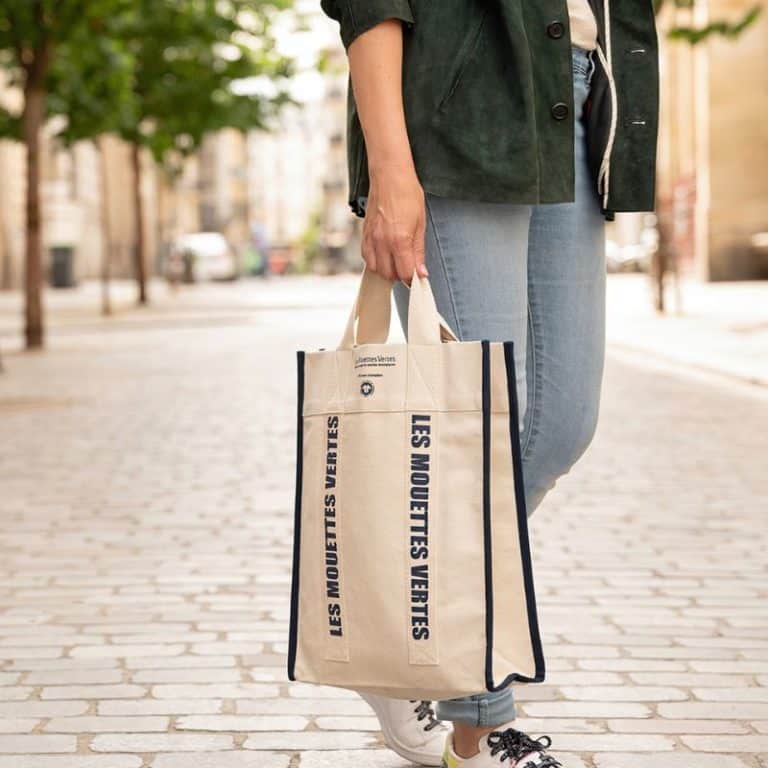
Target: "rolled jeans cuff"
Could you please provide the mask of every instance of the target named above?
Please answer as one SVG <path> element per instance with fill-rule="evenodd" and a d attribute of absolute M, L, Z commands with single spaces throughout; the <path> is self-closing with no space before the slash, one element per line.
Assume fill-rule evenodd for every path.
<path fill-rule="evenodd" d="M 436 715 L 438 719 L 478 727 L 502 725 L 515 719 L 516 714 L 511 686 L 497 692 L 491 692 L 455 699 L 438 701 L 436 707 Z"/>

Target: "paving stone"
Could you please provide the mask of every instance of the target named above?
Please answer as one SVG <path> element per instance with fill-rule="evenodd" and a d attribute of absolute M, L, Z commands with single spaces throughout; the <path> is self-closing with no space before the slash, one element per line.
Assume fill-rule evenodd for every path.
<path fill-rule="evenodd" d="M 82 701 L 58 701 L 46 702 L 30 700 L 24 702 L 4 703 L 0 702 L 0 717 L 26 717 L 41 718 L 63 716 L 74 716 L 84 714 L 88 708 L 88 702 Z"/>
<path fill-rule="evenodd" d="M 607 725 L 610 730 L 622 733 L 635 733 L 694 734 L 704 733 L 711 734 L 743 734 L 748 732 L 747 724 L 741 722 L 722 720 L 670 720 L 656 718 L 647 720 L 639 719 L 607 719 Z"/>
<path fill-rule="evenodd" d="M 113 645 L 76 646 L 71 649 L 70 653 L 73 658 L 112 658 L 146 656 L 173 656 L 182 653 L 184 649 L 184 645 L 165 645 L 161 644 L 147 645 Z"/>
<path fill-rule="evenodd" d="M 659 660 L 648 660 L 625 658 L 600 660 L 588 659 L 578 660 L 578 666 L 586 670 L 596 669 L 601 670 L 609 670 L 619 672 L 646 672 L 650 673 L 677 672 L 686 672 L 686 662 Z"/>
<path fill-rule="evenodd" d="M 36 734 L 28 735 L 0 735 L 0 753 L 5 754 L 9 753 L 20 754 L 52 753 L 59 752 L 74 752 L 76 748 L 76 738 L 69 736 L 47 735 Z"/>
<path fill-rule="evenodd" d="M 719 673 L 727 675 L 736 674 L 754 674 L 758 672 L 768 672 L 768 662 L 764 663 L 752 661 L 718 661 L 690 660 L 689 664 L 692 669 L 697 671 L 704 672 Z"/>
<path fill-rule="evenodd" d="M 272 715 L 274 716 L 220 715 L 206 715 L 202 716 L 185 716 L 178 719 L 176 727 L 180 730 L 229 731 L 300 731 L 305 729 L 308 724 L 308 719 L 301 717 Z"/>
<path fill-rule="evenodd" d="M 0 734 L 27 733 L 31 732 L 40 721 L 32 718 L 15 718 L 5 717 L 0 719 Z"/>
<path fill-rule="evenodd" d="M 351 749 L 359 749 L 376 745 L 377 739 L 371 735 L 360 732 L 340 732 L 305 731 L 294 733 L 264 733 L 254 734 L 245 740 L 243 747 L 247 749 L 262 750 L 289 750 L 293 751 Z"/>
<path fill-rule="evenodd" d="M 32 691 L 32 688 L 25 686 L 8 686 L 4 687 L 0 686 L 0 701 L 21 701 L 29 698 Z"/>
<path fill-rule="evenodd" d="M 328 731 L 367 731 L 378 732 L 380 728 L 379 722 L 377 717 L 349 717 L 338 716 L 334 717 L 317 717 L 315 721 L 317 725 L 321 730 Z"/>
<path fill-rule="evenodd" d="M 728 702 L 720 703 L 698 702 L 691 701 L 682 703 L 662 703 L 658 705 L 657 710 L 662 717 L 682 719 L 688 718 L 699 719 L 742 719 L 746 720 L 768 718 L 768 704 L 758 703 Z"/>
<path fill-rule="evenodd" d="M 242 669 L 234 668 L 221 668 L 209 669 L 205 668 L 195 669 L 163 669 L 141 670 L 136 671 L 130 676 L 133 683 L 207 683 L 240 682 L 243 675 Z"/>
<path fill-rule="evenodd" d="M 135 733 L 127 734 L 104 734 L 95 736 L 92 740 L 90 746 L 94 752 L 119 752 L 138 753 L 169 752 L 202 752 L 232 749 L 234 745 L 232 737 L 226 735 L 214 734 L 162 733 Z"/>
<path fill-rule="evenodd" d="M 87 717 L 51 718 L 45 725 L 43 730 L 47 732 L 80 734 L 106 732 L 163 732 L 168 729 L 169 722 L 168 718 L 160 717 L 120 717 L 98 716 L 85 716 Z"/>
<path fill-rule="evenodd" d="M 632 681 L 641 685 L 666 685 L 685 688 L 702 687 L 715 687 L 719 688 L 734 687 L 748 687 L 753 685 L 752 679 L 748 676 L 743 676 L 694 673 L 637 672 L 633 672 L 628 675 Z"/>
<path fill-rule="evenodd" d="M 60 647 L 17 646 L 15 647 L 0 647 L 0 660 L 33 659 L 32 660 L 62 658 L 64 649 Z"/>
<path fill-rule="evenodd" d="M 122 671 L 118 669 L 79 669 L 77 670 L 54 670 L 29 672 L 24 679 L 26 684 L 39 686 L 54 685 L 77 685 L 110 684 L 122 682 Z"/>
<path fill-rule="evenodd" d="M 561 702 L 531 703 L 523 704 L 518 707 L 526 716 L 542 718 L 556 717 L 605 718 L 613 717 L 634 718 L 644 718 L 650 715 L 651 711 L 646 705 L 637 703 L 593 702 Z"/>
<path fill-rule="evenodd" d="M 290 755 L 262 752 L 257 753 L 238 751 L 218 751 L 220 752 L 196 753 L 194 759 L 194 768 L 288 768 L 290 761 Z M 156 756 L 149 764 L 149 768 L 191 768 L 189 753 L 164 753 Z"/>
<path fill-rule="evenodd" d="M 244 643 L 222 642 L 214 643 L 196 643 L 191 646 L 191 652 L 196 654 L 205 655 L 231 655 L 254 654 L 261 652 L 264 646 L 264 643 Z"/>
<path fill-rule="evenodd" d="M 270 685 L 243 683 L 241 684 L 202 684 L 198 685 L 186 684 L 180 685 L 166 684 L 159 684 L 152 687 L 152 694 L 159 699 L 169 698 L 173 699 L 196 698 L 231 698 L 235 699 L 246 698 L 270 698 L 279 696 L 278 687 Z"/>
<path fill-rule="evenodd" d="M 645 686 L 636 686 L 625 685 L 621 686 L 565 686 L 560 689 L 565 698 L 573 700 L 586 701 L 618 701 L 641 702 L 678 701 L 685 700 L 689 697 L 682 689 Z"/>
<path fill-rule="evenodd" d="M 515 720 L 515 727 L 530 734 L 559 733 L 604 733 L 608 730 L 603 723 L 592 720 L 581 720 L 577 718 L 534 718 L 518 715 Z"/>
<path fill-rule="evenodd" d="M 667 768 L 749 768 L 747 763 L 737 757 L 716 756 L 688 753 L 672 753 L 668 752 L 654 753 L 643 752 L 645 753 L 629 754 L 614 753 L 606 755 L 596 755 L 594 759 L 596 768 L 646 768 L 650 765 L 658 764 Z"/>
<path fill-rule="evenodd" d="M 741 753 L 768 753 L 768 735 L 761 734 L 757 735 L 744 735 L 740 736 L 724 735 L 681 735 L 681 741 L 696 752 L 720 752 L 728 754 Z"/>
<path fill-rule="evenodd" d="M 186 654 L 175 656 L 167 657 L 127 657 L 124 661 L 125 668 L 138 670 L 153 669 L 159 669 L 163 670 L 178 669 L 213 668 L 237 667 L 237 661 L 234 656 L 194 656 Z"/>
<path fill-rule="evenodd" d="M 97 702 L 98 714 L 106 716 L 174 715 L 189 714 L 212 714 L 219 713 L 222 708 L 222 701 L 216 699 L 180 700 L 168 699 L 164 700 L 148 699 L 140 700 L 110 700 Z"/>
<path fill-rule="evenodd" d="M 25 756 L 16 755 L 12 757 L 0 757 L 0 768 L 142 768 L 142 758 L 132 755 L 109 755 L 105 756 L 83 755 L 52 756 L 46 755 Z"/>
<path fill-rule="evenodd" d="M 299 768 L 412 768 L 412 763 L 399 757 L 389 750 L 362 750 L 344 751 L 330 750 L 325 752 L 309 753 L 302 754 Z"/>
<path fill-rule="evenodd" d="M 768 688 L 753 687 L 725 688 L 719 688 L 693 688 L 692 693 L 697 699 L 705 701 L 726 702 L 763 702 L 768 704 Z"/>
<path fill-rule="evenodd" d="M 371 714 L 371 710 L 363 700 L 322 700 L 300 699 L 240 699 L 234 701 L 235 711 L 239 714 L 270 714 L 322 716 L 326 715 L 349 716 L 365 716 Z"/>
<path fill-rule="evenodd" d="M 290 696 L 298 698 L 337 699 L 352 699 L 359 700 L 360 698 L 355 692 L 345 689 L 319 685 L 313 685 L 301 683 L 291 683 L 288 688 L 288 692 Z"/>
<path fill-rule="evenodd" d="M 123 684 L 121 685 L 64 686 L 52 686 L 43 688 L 40 695 L 43 700 L 69 700 L 73 699 L 132 698 L 140 698 L 146 695 L 146 689 L 142 686 Z"/>
<path fill-rule="evenodd" d="M 557 734 L 548 732 L 553 741 L 553 749 L 577 752 L 599 752 L 650 751 L 657 752 L 674 749 L 674 741 L 665 735 L 641 734 L 576 734 L 572 733 L 562 734 Z"/>
<path fill-rule="evenodd" d="M 110 658 L 84 659 L 60 658 L 53 658 L 49 659 L 14 659 L 8 666 L 9 669 L 26 671 L 33 670 L 74 670 L 97 669 L 113 669 L 117 668 L 117 661 Z"/>

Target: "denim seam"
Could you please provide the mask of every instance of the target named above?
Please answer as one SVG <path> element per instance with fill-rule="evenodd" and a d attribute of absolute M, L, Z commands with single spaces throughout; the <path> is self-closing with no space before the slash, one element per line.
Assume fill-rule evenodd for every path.
<path fill-rule="evenodd" d="M 464 337 L 459 316 L 457 309 L 452 283 L 448 271 L 446 260 L 445 260 L 442 247 L 429 203 L 428 198 L 425 198 L 425 206 L 430 225 L 437 245 L 438 256 L 438 260 L 443 271 L 451 306 L 455 328 L 460 340 Z"/>
<path fill-rule="evenodd" d="M 481 699 L 478 703 L 478 727 L 488 726 L 488 703 L 487 699 Z"/>
<path fill-rule="evenodd" d="M 530 337 L 528 341 L 531 351 L 531 361 L 533 385 L 527 395 L 526 409 L 529 410 L 528 428 L 521 449 L 521 456 L 524 461 L 532 451 L 534 443 L 533 438 L 537 425 L 538 398 L 540 380 L 539 369 L 539 361 L 536 349 L 536 328 L 530 298 L 531 288 L 529 284 L 528 289 L 529 298 L 528 303 L 528 314 Z"/>

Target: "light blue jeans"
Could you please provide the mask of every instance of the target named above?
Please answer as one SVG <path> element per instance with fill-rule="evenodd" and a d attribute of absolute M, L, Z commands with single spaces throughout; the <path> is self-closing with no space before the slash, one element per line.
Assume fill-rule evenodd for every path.
<path fill-rule="evenodd" d="M 462 340 L 514 341 L 521 421 L 521 441 L 527 510 L 530 515 L 559 477 L 568 472 L 590 443 L 596 427 L 603 369 L 605 337 L 605 305 L 604 222 L 587 166 L 584 124 L 579 118 L 587 97 L 593 66 L 592 53 L 573 47 L 575 134 L 575 202 L 534 206 L 475 202 L 443 198 L 427 193 L 426 263 L 438 309 Z M 511 687 L 503 691 L 438 702 L 437 715 L 442 719 L 476 726 L 504 724 L 516 717 Z M 397 311 L 406 334 L 408 287 L 396 281 L 394 288 Z"/>

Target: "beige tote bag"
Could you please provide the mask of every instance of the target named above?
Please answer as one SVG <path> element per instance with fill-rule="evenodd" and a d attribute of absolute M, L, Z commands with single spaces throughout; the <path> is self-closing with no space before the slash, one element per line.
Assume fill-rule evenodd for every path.
<path fill-rule="evenodd" d="M 404 699 L 447 699 L 499 689 L 515 681 L 536 683 L 544 679 L 544 665 L 537 620 L 522 478 L 512 342 L 459 341 L 439 314 L 427 279 L 414 276 L 409 293 L 408 344 L 388 344 L 392 283 L 366 269 L 342 340 L 337 350 L 298 351 L 298 405 L 295 519 L 288 667 L 289 679 L 349 688 Z"/>

